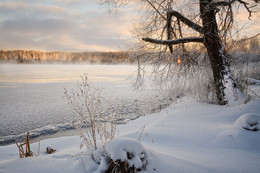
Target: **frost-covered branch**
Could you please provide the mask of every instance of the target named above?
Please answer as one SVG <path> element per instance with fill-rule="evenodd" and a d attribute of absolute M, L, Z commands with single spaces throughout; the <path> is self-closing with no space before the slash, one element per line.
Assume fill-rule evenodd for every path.
<path fill-rule="evenodd" d="M 200 33 L 204 33 L 202 31 L 202 27 L 199 25 L 195 23 L 178 12 L 173 10 L 171 10 L 167 13 L 168 19 L 169 17 L 168 21 L 170 21 L 172 16 L 174 16 L 175 17 L 188 26 Z"/>
<path fill-rule="evenodd" d="M 192 42 L 203 43 L 204 39 L 201 37 L 188 37 L 190 38 L 185 38 L 173 40 L 161 40 L 149 38 L 142 38 L 142 40 L 148 42 L 156 44 L 167 45 L 174 45 L 184 43 L 188 43 Z"/>
<path fill-rule="evenodd" d="M 238 0 L 232 0 L 230 1 L 225 1 L 213 2 L 213 5 L 216 6 L 228 6 L 232 4 Z"/>

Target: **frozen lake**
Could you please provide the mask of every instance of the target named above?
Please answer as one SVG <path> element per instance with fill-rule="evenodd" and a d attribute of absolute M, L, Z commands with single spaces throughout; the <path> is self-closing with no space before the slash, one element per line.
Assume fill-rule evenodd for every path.
<path fill-rule="evenodd" d="M 64 97 L 64 88 L 68 89 L 75 88 L 77 82 L 84 73 L 88 74 L 89 81 L 95 85 L 103 88 L 104 96 L 114 102 L 125 103 L 125 109 L 121 116 L 121 124 L 149 112 L 153 111 L 159 107 L 164 107 L 168 104 L 169 100 L 156 90 L 150 87 L 145 90 L 138 91 L 134 90 L 132 74 L 136 71 L 137 67 L 134 65 L 79 65 L 35 64 L 0 64 L 0 145 L 7 144 L 23 137 L 27 131 L 31 132 L 32 137 L 38 137 L 44 135 L 49 135 L 61 131 L 73 129 L 72 123 L 74 112 L 68 105 Z"/>

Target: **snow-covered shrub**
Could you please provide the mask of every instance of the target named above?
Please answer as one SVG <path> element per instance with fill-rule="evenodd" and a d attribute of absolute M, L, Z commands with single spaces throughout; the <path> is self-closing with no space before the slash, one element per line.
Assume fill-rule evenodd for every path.
<path fill-rule="evenodd" d="M 94 161 L 98 164 L 99 164 L 99 170 L 102 172 L 114 172 L 112 173 L 130 172 L 135 173 L 146 169 L 148 153 L 147 152 L 139 141 L 132 139 L 115 139 L 113 140 L 108 142 L 102 147 L 94 151 L 93 156 Z"/>
<path fill-rule="evenodd" d="M 240 127 L 246 130 L 252 131 L 256 131 L 260 130 L 260 114 L 252 113 L 242 114 L 236 121 L 235 124 L 236 127 Z"/>
<path fill-rule="evenodd" d="M 232 72 L 237 82 L 238 87 L 240 90 L 247 98 L 246 102 L 247 102 L 254 98 L 259 97 L 255 92 L 251 90 L 251 86 L 255 84 L 251 82 L 251 79 L 256 80 L 254 79 L 259 80 L 260 72 L 260 66 L 259 55 L 253 55 L 248 53 L 246 54 L 235 54 L 233 55 L 234 57 L 232 64 Z"/>
<path fill-rule="evenodd" d="M 114 139 L 116 128 L 116 123 L 115 123 L 118 110 L 111 106 L 107 100 L 102 97 L 102 90 L 97 87 L 93 87 L 88 81 L 87 75 L 81 76 L 82 79 L 81 82 L 78 82 L 78 88 L 75 90 L 71 90 L 70 92 L 65 89 L 64 95 L 68 102 L 68 103 L 76 113 L 74 124 L 79 131 L 85 145 L 90 149 L 97 149 L 97 141 L 100 140 L 104 142 L 104 143 L 110 140 Z M 104 111 L 108 106 L 110 109 L 110 116 L 104 117 Z"/>
<path fill-rule="evenodd" d="M 212 144 L 217 147 L 232 148 L 247 150 L 251 150 L 252 151 L 254 150 L 259 151 L 260 141 L 260 114 L 256 113 L 247 113 L 242 115 L 235 121 L 234 126 L 231 126 L 231 127 L 224 130 L 217 134 Z"/>

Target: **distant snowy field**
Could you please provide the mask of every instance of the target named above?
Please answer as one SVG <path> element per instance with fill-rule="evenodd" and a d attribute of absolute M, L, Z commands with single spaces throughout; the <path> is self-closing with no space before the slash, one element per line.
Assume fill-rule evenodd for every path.
<path fill-rule="evenodd" d="M 243 128 L 251 122 L 258 122 L 257 127 L 259 129 L 260 113 L 260 100 L 258 99 L 242 105 L 230 107 L 204 103 L 204 104 L 192 102 L 190 98 L 186 97 L 178 102 L 158 113 L 144 116 L 122 125 L 118 126 L 121 142 L 116 141 L 109 144 L 105 147 L 113 157 L 123 157 L 119 152 L 127 149 L 131 149 L 134 155 L 143 150 L 145 150 L 147 162 L 146 170 L 141 173 L 167 173 L 171 172 L 184 173 L 198 172 L 199 173 L 260 173 L 260 131 L 248 131 Z M 80 149 L 81 139 L 77 136 L 43 140 L 40 143 L 40 156 L 23 159 L 18 159 L 18 148 L 14 144 L 6 146 L 0 146 L 0 173 L 11 173 L 15 172 L 26 173 L 69 173 L 73 172 L 84 173 L 99 173 L 107 165 L 100 165 L 93 161 L 92 157 L 86 150 L 86 148 Z M 45 154 L 46 146 L 50 146 L 58 151 L 50 155 Z M 133 139 L 137 139 L 140 134 L 140 129 L 144 129 L 141 143 L 133 143 Z M 31 147 L 36 154 L 38 150 L 38 143 L 36 142 Z M 137 158 L 132 164 L 140 165 L 140 161 Z"/>
<path fill-rule="evenodd" d="M 7 144 L 25 136 L 26 131 L 31 131 L 32 137 L 38 137 L 44 135 L 49 135 L 61 131 L 73 129 L 72 123 L 74 113 L 68 105 L 66 101 L 63 97 L 64 88 L 68 89 L 75 88 L 77 81 L 80 81 L 80 75 L 87 74 L 90 82 L 94 85 L 103 88 L 104 96 L 112 102 L 119 102 L 124 104 L 125 109 L 120 118 L 122 124 L 130 120 L 150 112 L 158 107 L 166 107 L 169 102 L 161 93 L 151 88 L 146 88 L 146 90 L 136 91 L 133 87 L 133 79 L 131 76 L 136 70 L 136 65 L 72 65 L 50 64 L 0 64 L 0 145 Z"/>

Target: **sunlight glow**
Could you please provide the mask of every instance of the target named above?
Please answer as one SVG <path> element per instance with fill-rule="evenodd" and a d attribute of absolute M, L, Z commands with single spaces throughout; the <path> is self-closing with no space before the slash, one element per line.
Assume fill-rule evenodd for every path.
<path fill-rule="evenodd" d="M 177 59 L 177 64 L 180 64 L 182 62 L 180 58 Z"/>

